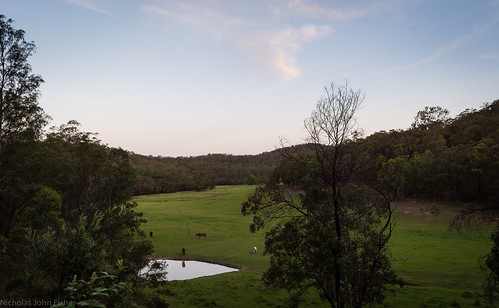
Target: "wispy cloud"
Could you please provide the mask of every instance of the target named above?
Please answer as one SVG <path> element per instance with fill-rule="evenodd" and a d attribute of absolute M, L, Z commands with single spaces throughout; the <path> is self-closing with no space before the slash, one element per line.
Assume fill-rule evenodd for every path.
<path fill-rule="evenodd" d="M 283 3 L 287 13 L 294 14 L 299 16 L 303 16 L 315 18 L 319 18 L 323 17 L 328 18 L 335 20 L 343 20 L 356 17 L 360 12 L 347 12 L 344 10 L 337 9 L 326 7 L 310 1 L 304 0 L 284 0 Z"/>
<path fill-rule="evenodd" d="M 98 6 L 94 1 L 90 0 L 65 0 L 66 3 L 84 8 L 98 13 L 110 16 L 112 16 L 112 14 Z"/>
<path fill-rule="evenodd" d="M 364 16 L 369 13 L 370 7 L 366 5 L 356 9 L 356 8 L 345 9 L 343 8 L 334 8 L 318 4 L 312 1 L 306 0 L 280 0 L 281 4 L 283 4 L 286 9 L 285 11 L 280 11 L 282 12 L 299 16 L 313 18 L 325 18 L 338 21 L 354 19 Z"/>
<path fill-rule="evenodd" d="M 345 21 L 354 20 L 369 16 L 389 13 L 392 14 L 393 12 L 422 1 L 423 0 L 404 0 L 356 1 L 355 3 L 347 2 L 344 5 L 337 2 L 320 4 L 312 0 L 276 0 L 278 5 L 275 10 L 279 14 L 285 14 L 297 16 L 303 18 L 326 19 L 334 21 Z"/>
<path fill-rule="evenodd" d="M 297 57 L 304 44 L 313 40 L 323 37 L 332 32 L 332 27 L 305 23 L 304 25 L 290 26 L 280 23 L 273 18 L 265 18 L 273 13 L 269 11 L 262 11 L 260 16 L 252 16 L 253 18 L 244 17 L 244 12 L 237 13 L 237 9 L 230 11 L 225 5 L 211 6 L 205 2 L 165 1 L 161 3 L 145 5 L 141 9 L 147 13 L 162 17 L 169 21 L 173 21 L 191 29 L 208 33 L 216 39 L 228 41 L 257 59 L 267 67 L 274 71 L 285 81 L 300 76 L 300 70 L 297 64 Z"/>
<path fill-rule="evenodd" d="M 145 5 L 141 8 L 144 12 L 162 17 L 176 22 L 195 30 L 207 32 L 217 38 L 226 38 L 231 36 L 233 31 L 240 28 L 245 23 L 241 20 L 234 17 L 228 16 L 217 10 L 193 2 L 177 1 L 167 1 L 160 4 Z"/>
<path fill-rule="evenodd" d="M 299 28 L 289 28 L 261 33 L 257 33 L 244 37 L 239 40 L 239 45 L 246 51 L 257 57 L 257 59 L 278 73 L 283 80 L 288 80 L 300 76 L 301 72 L 297 64 L 297 54 L 305 43 L 324 36 L 332 32 L 332 28 L 325 26 L 305 25 Z"/>

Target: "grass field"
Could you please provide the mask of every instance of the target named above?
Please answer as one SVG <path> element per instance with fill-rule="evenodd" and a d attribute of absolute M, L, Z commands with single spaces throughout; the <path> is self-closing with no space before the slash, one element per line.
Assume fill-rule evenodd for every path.
<path fill-rule="evenodd" d="M 240 213 L 241 203 L 254 191 L 254 186 L 219 186 L 212 190 L 200 192 L 185 192 L 135 197 L 139 209 L 148 221 L 143 227 L 147 234 L 153 230 L 154 257 L 182 258 L 182 247 L 186 248 L 186 256 L 191 259 L 216 262 L 240 268 L 241 272 L 236 272 L 186 281 L 168 282 L 169 295 L 168 300 L 172 307 L 270 307 L 287 306 L 287 293 L 264 286 L 261 282 L 261 273 L 268 267 L 269 257 L 261 254 L 264 247 L 264 232 L 253 234 L 249 232 L 250 217 L 245 217 Z M 410 200 L 396 204 L 396 227 L 390 243 L 395 271 L 408 283 L 393 295 L 388 293 L 385 307 L 466 307 L 487 306 L 481 295 L 484 276 L 479 267 L 479 259 L 489 252 L 492 244 L 489 238 L 490 232 L 474 233 L 459 233 L 449 230 L 449 221 L 457 211 L 456 205 L 434 204 L 418 201 Z M 328 306 L 312 293 L 302 307 Z M 432 206 L 440 211 L 439 215 L 431 215 L 426 210 Z M 195 238 L 197 232 L 207 232 L 207 238 Z M 260 252 L 255 256 L 251 250 L 254 245 Z"/>

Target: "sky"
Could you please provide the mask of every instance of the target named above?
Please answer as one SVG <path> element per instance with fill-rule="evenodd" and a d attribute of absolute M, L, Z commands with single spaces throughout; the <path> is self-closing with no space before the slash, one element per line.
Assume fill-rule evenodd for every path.
<path fill-rule="evenodd" d="M 360 89 L 366 97 L 356 118 L 366 137 L 377 131 L 409 128 L 418 112 L 428 106 L 440 106 L 449 110 L 452 117 L 469 108 L 479 108 L 484 103 L 499 99 L 499 0 L 366 0 L 362 1 L 304 0 L 0 0 L 0 13 L 14 20 L 13 28 L 25 30 L 25 39 L 36 43 L 37 51 L 29 60 L 33 72 L 44 79 L 39 104 L 52 119 L 50 126 L 59 126 L 73 120 L 80 122 L 82 131 L 96 132 L 104 144 L 125 149 L 139 154 L 159 156 L 197 156 L 211 153 L 254 154 L 275 150 L 285 139 L 288 145 L 303 143 L 307 137 L 303 122 L 310 115 L 329 84 L 344 84 L 347 80 L 352 89 Z"/>

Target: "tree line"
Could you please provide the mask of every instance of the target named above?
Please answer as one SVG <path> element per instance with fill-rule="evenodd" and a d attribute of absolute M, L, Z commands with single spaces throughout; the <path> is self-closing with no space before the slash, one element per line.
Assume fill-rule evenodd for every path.
<path fill-rule="evenodd" d="M 377 154 L 384 159 L 386 163 L 397 169 L 401 178 L 401 188 L 406 196 L 454 201 L 493 203 L 499 201 L 499 99 L 493 102 L 485 103 L 480 109 L 468 109 L 462 112 L 454 118 L 449 117 L 449 111 L 441 107 L 426 107 L 417 114 L 411 127 L 405 130 L 396 130 L 378 132 L 360 141 L 362 147 Z"/>
<path fill-rule="evenodd" d="M 139 195 L 191 190 L 203 190 L 211 188 L 217 185 L 231 185 L 254 184 L 265 182 L 271 175 L 282 159 L 277 151 L 272 151 L 254 155 L 211 154 L 193 157 L 157 157 L 131 154 L 131 162 L 137 177 L 137 183 L 135 187 L 135 193 Z"/>

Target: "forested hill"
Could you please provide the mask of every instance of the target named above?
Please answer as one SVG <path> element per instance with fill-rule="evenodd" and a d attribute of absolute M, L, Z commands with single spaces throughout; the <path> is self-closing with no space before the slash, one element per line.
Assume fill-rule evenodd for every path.
<path fill-rule="evenodd" d="M 271 175 L 273 171 L 280 163 L 281 156 L 277 150 L 275 151 L 262 153 L 257 155 L 245 155 L 211 154 L 193 157 L 157 157 L 132 154 L 131 159 L 132 165 L 136 171 L 137 179 L 136 194 L 147 194 L 191 190 L 203 190 L 218 185 L 256 184 L 265 180 Z"/>
<path fill-rule="evenodd" d="M 361 141 L 364 149 L 373 151 L 381 156 L 395 168 L 399 169 L 405 196 L 462 201 L 499 202 L 499 99 L 493 102 L 484 104 L 480 109 L 468 109 L 462 112 L 454 118 L 448 118 L 449 112 L 441 107 L 427 107 L 417 114 L 411 127 L 406 130 L 396 130 L 378 132 Z"/>
<path fill-rule="evenodd" d="M 404 193 L 409 196 L 425 197 L 454 200 L 488 200 L 499 193 L 499 99 L 491 103 L 485 104 L 479 109 L 468 109 L 453 118 L 449 118 L 449 111 L 440 107 L 427 107 L 416 115 L 413 123 L 409 129 L 382 131 L 356 141 L 362 150 L 371 152 L 403 170 L 403 183 Z M 131 161 L 137 176 L 136 194 L 147 194 L 188 190 L 201 190 L 217 185 L 259 183 L 267 181 L 281 163 L 282 155 L 278 152 L 288 150 L 282 149 L 255 155 L 212 154 L 194 157 L 156 157 L 131 154 Z M 306 145 L 292 147 L 293 152 L 298 149 L 305 150 Z"/>

